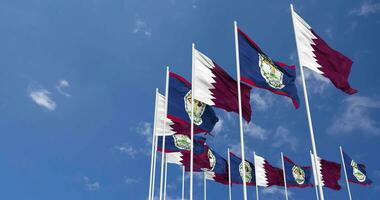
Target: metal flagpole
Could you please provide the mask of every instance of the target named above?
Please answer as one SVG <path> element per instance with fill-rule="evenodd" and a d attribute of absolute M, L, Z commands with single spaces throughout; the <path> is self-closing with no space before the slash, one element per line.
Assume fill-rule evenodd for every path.
<path fill-rule="evenodd" d="M 207 200 L 207 184 L 206 186 L 207 182 L 206 177 L 206 172 L 203 172 L 204 176 L 203 178 L 204 190 L 204 200 Z"/>
<path fill-rule="evenodd" d="M 282 165 L 283 171 L 284 181 L 285 195 L 286 198 L 284 199 L 288 200 L 287 184 L 286 177 L 284 162 L 284 159 L 283 154 L 281 151 L 281 155 Z"/>
<path fill-rule="evenodd" d="M 182 166 L 182 200 L 184 200 L 185 186 L 184 188 L 185 182 L 185 166 Z"/>
<path fill-rule="evenodd" d="M 190 200 L 193 200 L 193 158 L 193 152 L 194 126 L 194 87 L 192 87 L 191 90 L 191 144 L 190 149 L 191 147 L 190 154 L 190 194 Z M 192 75 L 191 79 L 192 81 L 192 86 L 194 83 L 195 72 L 194 67 L 194 59 L 195 45 L 196 44 L 192 43 Z"/>
<path fill-rule="evenodd" d="M 242 163 L 246 162 L 245 161 L 245 152 L 244 143 L 243 124 L 242 109 L 241 96 L 240 69 L 239 49 L 238 40 L 238 36 L 237 23 L 238 22 L 234 21 L 235 45 L 236 58 L 237 78 L 238 98 L 239 112 L 239 119 L 240 133 L 241 153 L 242 159 Z M 243 163 L 243 192 L 244 200 L 247 200 L 247 190 L 246 183 L 245 179 L 246 175 L 245 165 Z"/>
<path fill-rule="evenodd" d="M 318 183 L 316 177 L 316 168 L 314 163 L 313 158 L 311 151 L 310 152 L 310 157 L 312 162 L 312 166 L 313 172 L 314 182 L 315 186 L 314 186 L 316 194 L 316 199 L 319 200 L 318 189 Z"/>
<path fill-rule="evenodd" d="M 305 102 L 307 114 L 308 122 L 310 133 L 311 143 L 312 145 L 313 155 L 315 163 L 317 163 L 317 151 L 315 141 L 313 128 L 311 115 L 309 105 L 308 95 L 306 85 L 303 68 L 300 58 L 299 46 L 297 40 L 296 29 L 294 21 L 294 13 L 293 6 L 294 5 L 290 4 L 292 14 L 293 26 L 294 30 L 295 38 L 297 49 L 299 64 L 300 69 L 301 73 L 301 77 L 302 81 Z M 320 184 L 321 182 L 321 178 L 319 173 L 317 173 L 317 177 L 318 183 L 319 192 L 321 200 L 324 200 L 324 197 L 322 185 Z"/>
<path fill-rule="evenodd" d="M 156 172 L 156 168 L 157 152 L 157 142 L 158 144 L 157 136 L 153 137 L 155 138 L 154 143 L 154 154 L 153 169 L 152 185 L 152 187 L 151 200 L 155 199 L 154 198 L 155 190 L 155 182 Z"/>
<path fill-rule="evenodd" d="M 158 92 L 158 88 L 156 88 L 155 97 L 155 105 L 154 116 L 154 120 L 152 136 L 152 142 L 151 159 L 150 173 L 149 186 L 149 195 L 148 199 L 152 200 L 152 189 L 154 186 L 152 181 L 153 179 L 154 174 L 153 173 L 154 158 L 155 150 L 155 146 L 156 130 L 156 126 L 157 110 Z"/>
<path fill-rule="evenodd" d="M 164 185 L 164 190 L 163 199 L 166 200 L 166 195 L 167 197 L 166 193 L 167 185 L 167 172 L 168 164 L 166 158 L 167 158 L 165 154 L 165 170 Z"/>
<path fill-rule="evenodd" d="M 349 199 L 352 200 L 352 198 L 349 184 L 346 170 L 345 161 L 344 159 L 342 147 L 340 145 L 340 151 L 342 162 L 345 175 L 345 178 L 348 192 L 349 196 Z"/>
<path fill-rule="evenodd" d="M 230 156 L 230 150 L 228 147 L 228 169 L 229 185 L 229 200 L 232 200 L 232 193 L 231 188 L 232 190 L 231 186 L 232 188 L 231 177 L 231 171 Z"/>
<path fill-rule="evenodd" d="M 161 167 L 160 182 L 160 189 L 159 200 L 162 200 L 163 194 L 162 196 L 163 190 L 163 181 L 164 175 L 165 153 L 165 146 L 166 124 L 167 124 L 166 121 L 167 112 L 169 97 L 168 99 L 169 81 L 169 67 L 167 66 L 166 72 L 166 76 L 165 93 L 165 104 L 164 119 L 162 143 L 161 163 Z"/>
<path fill-rule="evenodd" d="M 257 174 L 255 170 L 255 179 L 256 185 L 255 183 L 256 191 L 256 200 L 259 200 L 259 193 L 257 181 L 257 177 L 256 174 Z M 254 163 L 257 163 L 255 161 L 256 157 L 256 153 L 254 151 Z M 256 171 L 256 167 L 255 165 L 255 169 Z"/>

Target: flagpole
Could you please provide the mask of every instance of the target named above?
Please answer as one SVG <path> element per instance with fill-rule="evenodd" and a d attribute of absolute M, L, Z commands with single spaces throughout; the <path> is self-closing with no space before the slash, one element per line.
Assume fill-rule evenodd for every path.
<path fill-rule="evenodd" d="M 153 169 L 152 185 L 152 187 L 151 200 L 155 199 L 154 198 L 155 190 L 155 184 L 156 170 L 157 154 L 157 145 L 158 141 L 157 139 L 157 135 L 155 136 L 154 145 L 154 154 Z"/>
<path fill-rule="evenodd" d="M 166 196 L 167 186 L 167 169 L 168 167 L 167 158 L 165 154 L 165 170 L 164 185 L 164 195 L 163 199 L 166 200 L 167 194 Z"/>
<path fill-rule="evenodd" d="M 184 200 L 185 186 L 184 188 L 185 182 L 185 166 L 182 166 L 182 200 Z"/>
<path fill-rule="evenodd" d="M 164 173 L 165 155 L 165 148 L 166 124 L 167 111 L 169 98 L 168 99 L 169 81 L 169 66 L 167 66 L 166 71 L 166 75 L 165 94 L 165 103 L 164 120 L 163 129 L 162 146 L 161 161 L 161 165 L 160 184 L 160 191 L 159 200 L 162 200 L 163 194 L 163 185 Z"/>
<path fill-rule="evenodd" d="M 295 32 L 294 13 L 293 6 L 294 5 L 290 4 L 292 14 L 293 25 L 297 49 L 299 64 L 300 69 L 304 95 L 305 102 L 307 114 L 309 128 L 311 141 L 313 153 L 313 158 L 316 164 L 317 162 L 317 151 L 315 141 L 313 128 L 311 115 L 309 105 L 308 95 L 307 91 L 305 78 L 304 75 L 303 66 L 301 62 L 299 49 L 299 45 L 297 41 L 296 30 Z M 318 187 L 321 200 L 325 200 L 324 199 L 323 189 L 321 183 L 321 178 L 319 173 L 317 173 Z"/>
<path fill-rule="evenodd" d="M 283 171 L 284 181 L 285 195 L 286 198 L 284 199 L 288 200 L 287 184 L 286 177 L 285 168 L 284 161 L 283 152 L 281 152 L 281 156 L 282 164 Z"/>
<path fill-rule="evenodd" d="M 245 178 L 246 176 L 246 172 L 244 163 L 245 161 L 245 150 L 244 143 L 243 124 L 242 109 L 241 96 L 240 69 L 239 49 L 238 40 L 238 36 L 237 23 L 238 22 L 234 21 L 235 45 L 236 60 L 237 76 L 237 80 L 238 96 L 239 116 L 240 137 L 241 148 L 241 152 L 243 167 L 243 193 L 244 200 L 247 200 L 247 190 Z"/>
<path fill-rule="evenodd" d="M 229 185 L 229 200 L 232 200 L 232 193 L 231 188 L 232 190 L 231 186 L 232 188 L 231 177 L 231 171 L 230 156 L 230 150 L 228 147 L 228 169 Z"/>
<path fill-rule="evenodd" d="M 345 164 L 345 160 L 344 159 L 342 147 L 340 145 L 340 151 L 342 162 L 343 167 L 345 175 L 345 179 L 346 183 L 349 196 L 349 199 L 352 200 L 352 198 L 349 184 L 348 179 L 346 168 Z"/>
<path fill-rule="evenodd" d="M 156 88 L 155 96 L 155 100 L 154 117 L 153 129 L 152 136 L 152 142 L 151 159 L 150 173 L 149 186 L 149 195 L 148 199 L 152 200 L 152 189 L 154 186 L 152 180 L 154 175 L 153 174 L 154 156 L 155 152 L 154 145 L 155 147 L 156 130 L 156 126 L 157 110 L 158 92 L 158 88 Z"/>
<path fill-rule="evenodd" d="M 315 191 L 316 195 L 316 199 L 319 200 L 318 189 L 318 183 L 316 179 L 316 169 L 313 159 L 311 151 L 309 151 L 311 160 L 312 161 L 312 165 L 314 184 Z"/>
<path fill-rule="evenodd" d="M 207 185 L 206 176 L 206 172 L 203 172 L 204 177 L 203 177 L 204 191 L 204 200 L 207 200 L 207 187 L 206 183 Z"/>
<path fill-rule="evenodd" d="M 256 170 L 256 165 L 255 167 L 255 181 L 256 195 L 256 200 L 259 200 L 259 193 L 257 181 L 257 177 L 256 173 L 257 175 Z M 257 163 L 255 161 L 256 157 L 256 153 L 254 151 L 254 163 Z"/>
<path fill-rule="evenodd" d="M 193 156 L 194 130 L 194 87 L 192 87 L 191 90 L 191 137 L 190 162 L 190 200 L 193 200 L 193 158 L 194 160 Z M 194 59 L 195 45 L 196 44 L 192 43 L 192 78 L 191 76 L 192 86 L 194 83 L 195 72 L 194 67 Z"/>

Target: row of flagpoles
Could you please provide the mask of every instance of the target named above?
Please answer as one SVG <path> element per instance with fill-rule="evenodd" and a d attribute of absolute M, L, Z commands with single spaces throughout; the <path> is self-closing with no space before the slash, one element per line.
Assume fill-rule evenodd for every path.
<path fill-rule="evenodd" d="M 251 117 L 251 108 L 249 102 L 250 87 L 264 88 L 276 94 L 289 97 L 296 108 L 300 107 L 295 82 L 295 67 L 271 60 L 251 38 L 238 28 L 237 22 L 234 22 L 234 30 L 237 76 L 235 80 L 228 75 L 220 66 L 196 49 L 193 43 L 192 48 L 192 72 L 191 83 L 187 82 L 184 78 L 169 71 L 167 66 L 166 74 L 165 95 L 160 95 L 156 89 L 155 111 L 153 132 L 149 192 L 149 199 L 153 200 L 155 196 L 155 185 L 157 149 L 161 151 L 161 156 L 159 200 L 166 199 L 167 162 L 182 164 L 182 200 L 185 192 L 184 183 L 185 171 L 190 171 L 189 199 L 193 200 L 193 171 L 204 171 L 204 196 L 206 200 L 206 177 L 211 174 L 217 179 L 217 174 L 214 169 L 202 168 L 197 153 L 198 145 L 195 141 L 194 134 L 202 132 L 210 133 L 218 119 L 211 107 L 217 107 L 227 111 L 238 113 L 239 121 L 241 156 L 239 166 L 244 200 L 247 200 L 247 183 L 246 178 L 252 176 L 248 173 L 251 165 L 254 169 L 254 173 L 256 189 L 256 198 L 259 199 L 258 190 L 260 179 L 258 169 L 265 170 L 263 166 L 271 166 L 270 170 L 279 171 L 267 163 L 264 158 L 254 155 L 254 165 L 248 162 L 245 155 L 244 144 L 243 119 L 249 122 Z M 339 89 L 348 94 L 353 94 L 358 92 L 349 86 L 348 79 L 352 63 L 350 59 L 328 46 L 294 10 L 291 4 L 291 12 L 296 43 L 306 110 L 310 135 L 312 151 L 311 155 L 316 192 L 319 199 L 324 200 L 323 187 L 326 183 L 322 179 L 321 168 L 320 170 L 321 160 L 318 156 L 313 127 L 304 72 L 304 66 L 327 78 Z M 230 152 L 228 149 L 228 162 L 227 166 L 228 172 L 229 198 L 232 199 L 231 188 L 232 183 L 231 176 Z M 282 162 L 282 175 L 287 200 L 287 188 L 284 158 L 281 154 Z M 349 187 L 346 167 L 343 163 L 349 195 L 351 200 L 351 193 Z M 166 147 L 173 139 L 176 151 L 172 151 Z M 365 168 L 361 166 L 355 168 L 365 175 Z M 212 151 L 207 147 L 207 157 Z M 260 186 L 268 187 L 268 181 Z M 343 153 L 341 149 L 342 161 L 344 163 Z"/>

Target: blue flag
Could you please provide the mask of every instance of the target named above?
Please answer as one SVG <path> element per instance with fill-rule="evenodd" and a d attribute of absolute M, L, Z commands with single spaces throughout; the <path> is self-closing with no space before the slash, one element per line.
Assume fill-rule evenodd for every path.
<path fill-rule="evenodd" d="M 300 166 L 296 164 L 291 160 L 288 157 L 284 156 L 284 164 L 286 179 L 287 187 L 295 187 L 302 188 L 309 187 L 313 187 L 313 183 L 312 185 L 311 180 L 312 168 L 309 166 Z"/>
<path fill-rule="evenodd" d="M 220 155 L 210 148 L 209 148 L 208 152 L 208 156 L 210 164 L 210 167 L 207 169 L 205 169 L 205 172 L 208 179 L 213 180 L 216 182 L 222 183 L 223 184 L 228 185 L 229 181 L 228 176 L 228 164 L 226 160 Z"/>
<path fill-rule="evenodd" d="M 297 93 L 297 89 L 295 84 L 296 76 L 295 66 L 289 66 L 283 63 L 279 62 L 275 62 L 270 59 L 260 48 L 260 47 L 243 32 L 238 28 L 238 33 L 239 55 L 240 60 L 241 80 L 247 84 L 256 87 L 266 89 L 276 94 L 285 96 L 290 97 L 296 109 L 299 107 L 299 98 Z"/>
<path fill-rule="evenodd" d="M 187 80 L 180 76 L 174 73 L 170 72 L 169 83 L 169 90 L 168 113 L 168 118 L 174 122 L 174 126 L 171 127 L 178 133 L 190 135 L 191 113 L 191 84 Z M 195 133 L 204 132 L 210 133 L 215 125 L 219 120 L 211 106 L 205 104 L 205 103 L 198 101 L 194 99 L 194 125 L 195 123 L 194 131 Z"/>
<path fill-rule="evenodd" d="M 166 153 L 173 152 L 190 151 L 191 149 L 191 137 L 190 139 L 187 135 L 179 134 L 173 134 L 175 135 L 165 136 L 165 151 Z M 205 138 L 201 136 L 194 136 L 194 154 L 200 154 L 204 152 L 206 138 Z M 163 136 L 158 136 L 157 139 L 157 150 L 161 152 L 162 152 L 162 144 Z"/>
<path fill-rule="evenodd" d="M 231 151 L 230 154 L 230 158 L 231 178 L 231 182 L 234 184 L 243 184 L 243 168 L 242 159 L 238 157 L 234 154 Z M 245 180 L 247 185 L 253 185 L 257 184 L 255 182 L 256 177 L 255 176 L 255 168 L 253 164 L 251 162 L 245 161 L 244 163 L 246 171 L 246 175 Z"/>
<path fill-rule="evenodd" d="M 365 165 L 357 163 L 350 157 L 344 152 L 343 151 L 344 163 L 346 169 L 347 175 L 347 177 L 349 182 L 367 186 L 371 184 L 372 182 L 367 176 L 366 168 Z"/>

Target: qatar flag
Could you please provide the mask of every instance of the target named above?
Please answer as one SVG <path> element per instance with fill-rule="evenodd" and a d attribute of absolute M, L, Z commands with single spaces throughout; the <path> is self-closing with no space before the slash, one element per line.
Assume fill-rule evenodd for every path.
<path fill-rule="evenodd" d="M 348 80 L 350 74 L 351 68 L 353 62 L 349 58 L 337 51 L 332 48 L 318 35 L 315 32 L 307 22 L 305 21 L 292 9 L 293 22 L 298 51 L 299 55 L 300 65 L 307 67 L 313 71 L 326 77 L 333 83 L 335 87 L 350 95 L 355 93 L 358 91 L 352 88 L 349 83 Z"/>
<path fill-rule="evenodd" d="M 214 106 L 225 110 L 231 112 L 239 113 L 238 100 L 238 96 L 237 81 L 235 80 L 217 64 L 212 60 L 198 50 L 194 49 L 194 69 L 193 73 L 194 77 L 194 98 L 211 106 Z M 251 88 L 241 83 L 241 92 L 242 114 L 244 119 L 249 122 L 251 118 L 250 91 Z"/>
<path fill-rule="evenodd" d="M 284 186 L 283 170 L 279 168 L 275 167 L 274 167 L 267 161 L 262 157 L 255 154 L 254 156 L 255 168 L 256 179 L 256 183 L 258 186 L 267 187 L 275 185 L 278 186 Z"/>
<path fill-rule="evenodd" d="M 334 190 L 338 190 L 342 189 L 338 182 L 341 176 L 341 164 L 330 161 L 325 160 L 320 158 L 321 157 L 317 157 L 317 163 L 315 166 L 314 162 L 314 158 L 312 153 L 311 156 L 312 163 L 314 168 L 321 178 L 321 185 L 325 187 L 327 187 Z"/>

